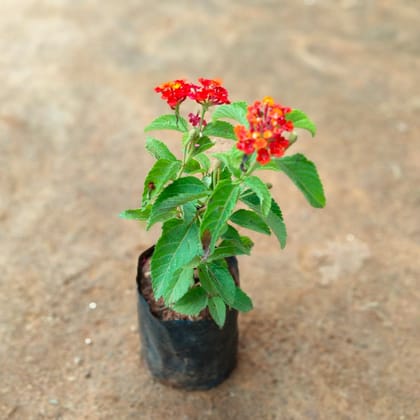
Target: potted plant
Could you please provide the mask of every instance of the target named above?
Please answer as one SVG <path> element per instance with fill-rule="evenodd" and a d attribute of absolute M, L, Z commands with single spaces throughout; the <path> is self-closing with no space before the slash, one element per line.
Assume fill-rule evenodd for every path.
<path fill-rule="evenodd" d="M 315 135 L 315 125 L 302 111 L 284 106 L 267 97 L 248 106 L 245 102 L 231 102 L 227 91 L 218 80 L 200 79 L 195 84 L 179 79 L 154 88 L 168 104 L 173 112 L 158 117 L 145 128 L 145 132 L 160 130 L 179 131 L 183 152 L 179 159 L 162 141 L 151 137 L 146 139 L 146 149 L 157 159 L 145 179 L 141 208 L 123 211 L 121 217 L 146 222 L 147 229 L 158 223 L 162 223 L 162 233 L 156 244 L 139 256 L 137 281 L 139 302 L 138 306 L 142 352 L 153 376 L 164 383 L 188 389 L 201 389 L 215 386 L 226 378 L 235 366 L 238 340 L 237 311 L 248 311 L 253 308 L 251 300 L 240 286 L 236 255 L 250 255 L 253 241 L 242 233 L 242 228 L 277 237 L 281 248 L 286 245 L 286 229 L 280 208 L 271 195 L 269 186 L 257 176 L 262 169 L 283 172 L 296 184 L 313 207 L 322 207 L 326 204 L 323 189 L 314 164 L 301 154 L 282 156 L 297 140 L 296 128 L 304 129 Z M 187 99 L 197 105 L 198 111 L 185 117 L 180 110 Z M 233 141 L 228 150 L 213 151 L 220 138 Z"/>

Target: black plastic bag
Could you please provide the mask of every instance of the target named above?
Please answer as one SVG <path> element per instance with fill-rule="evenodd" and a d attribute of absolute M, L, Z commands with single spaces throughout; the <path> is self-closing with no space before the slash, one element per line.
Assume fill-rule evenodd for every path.
<path fill-rule="evenodd" d="M 207 389 L 214 387 L 227 378 L 236 365 L 238 338 L 237 311 L 232 309 L 227 311 L 225 324 L 221 330 L 212 319 L 194 321 L 188 320 L 161 320 L 151 313 L 149 306 L 141 292 L 141 286 L 143 278 L 143 264 L 153 254 L 153 246 L 139 256 L 137 277 L 138 295 L 138 311 L 142 354 L 152 375 L 157 379 L 165 384 L 190 390 Z M 227 258 L 228 266 L 239 284 L 239 275 L 236 257 Z"/>

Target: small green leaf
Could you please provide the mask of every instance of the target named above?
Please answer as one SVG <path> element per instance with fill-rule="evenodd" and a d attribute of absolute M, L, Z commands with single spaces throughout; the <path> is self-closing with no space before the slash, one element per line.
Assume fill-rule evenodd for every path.
<path fill-rule="evenodd" d="M 134 209 L 129 209 L 122 212 L 119 215 L 121 218 L 135 220 L 144 221 L 148 219 L 150 215 L 151 207 L 152 206 L 147 206 L 149 207 Z"/>
<path fill-rule="evenodd" d="M 222 328 L 225 322 L 226 318 L 226 306 L 224 302 L 220 297 L 216 296 L 209 298 L 208 305 L 210 314 L 217 325 L 221 328 Z"/>
<path fill-rule="evenodd" d="M 198 227 L 196 223 L 192 222 L 187 223 L 183 220 L 172 219 L 163 224 L 162 234 L 156 245 L 151 261 L 151 268 L 152 286 L 156 300 L 162 297 L 165 286 L 172 278 L 175 272 L 190 263 L 196 257 L 202 255 L 202 250 Z"/>
<path fill-rule="evenodd" d="M 242 312 L 247 312 L 254 308 L 253 307 L 252 300 L 243 291 L 243 290 L 236 286 L 234 302 L 231 306 L 235 309 L 236 309 Z"/>
<path fill-rule="evenodd" d="M 313 162 L 309 161 L 303 154 L 296 154 L 295 155 L 284 157 L 275 161 L 278 166 L 294 183 L 301 191 L 307 200 L 313 207 L 320 208 L 324 207 L 326 203 L 323 187 L 318 174 L 316 167 Z"/>
<path fill-rule="evenodd" d="M 200 164 L 197 160 L 193 159 L 190 158 L 186 163 L 184 167 L 184 172 L 188 174 L 196 174 L 202 172 L 202 169 Z"/>
<path fill-rule="evenodd" d="M 177 160 L 175 156 L 170 151 L 166 145 L 161 141 L 150 137 L 149 136 L 146 140 L 146 148 L 157 160 L 161 159 L 165 159 L 170 161 L 174 161 Z"/>
<path fill-rule="evenodd" d="M 203 133 L 207 136 L 213 136 L 226 139 L 237 140 L 234 130 L 233 125 L 227 122 L 223 121 L 219 121 L 215 121 L 210 123 L 203 129 Z"/>
<path fill-rule="evenodd" d="M 203 136 L 196 139 L 195 139 L 193 144 L 192 145 L 192 151 L 191 156 L 195 156 L 209 149 L 214 146 L 215 143 L 208 137 L 207 136 Z"/>
<path fill-rule="evenodd" d="M 220 171 L 219 173 L 219 177 L 220 181 L 225 180 L 229 181 L 230 183 L 232 180 L 232 174 L 228 168 L 227 167 L 223 167 Z"/>
<path fill-rule="evenodd" d="M 221 296 L 225 302 L 229 305 L 233 303 L 235 296 L 235 283 L 228 269 L 221 262 L 212 262 L 207 264 L 203 264 L 198 267 L 200 282 L 209 294 Z"/>
<path fill-rule="evenodd" d="M 215 249 L 212 255 L 208 259 L 209 262 L 237 255 L 250 255 L 250 250 L 253 244 L 249 238 L 245 237 L 241 237 L 241 240 L 237 242 L 232 240 L 226 239 L 221 242 Z M 246 241 L 249 240 L 250 242 Z"/>
<path fill-rule="evenodd" d="M 238 209 L 229 219 L 234 223 L 245 228 L 261 233 L 268 235 L 272 234 L 269 227 L 259 215 L 252 211 L 242 209 Z"/>
<path fill-rule="evenodd" d="M 236 121 L 248 128 L 249 124 L 247 118 L 247 107 L 248 107 L 246 102 L 234 102 L 227 105 L 221 105 L 217 107 L 213 113 L 212 119 L 215 121 L 221 119 L 231 119 Z"/>
<path fill-rule="evenodd" d="M 240 167 L 242 160 L 243 156 L 243 152 L 234 147 L 227 152 L 223 152 L 213 153 L 212 155 L 218 159 L 229 171 L 233 175 L 238 178 L 241 176 L 241 171 Z"/>
<path fill-rule="evenodd" d="M 192 202 L 188 202 L 182 206 L 182 211 L 183 219 L 185 223 L 189 223 L 192 222 L 195 217 L 197 213 L 197 209 L 195 204 Z"/>
<path fill-rule="evenodd" d="M 142 200 L 143 205 L 151 200 L 160 194 L 166 184 L 171 180 L 175 178 L 181 167 L 181 162 L 177 160 L 174 161 L 165 159 L 161 159 L 156 161 L 148 174 L 145 179 Z"/>
<path fill-rule="evenodd" d="M 194 266 L 191 264 L 189 264 L 176 271 L 170 281 L 166 283 L 162 289 L 164 300 L 166 305 L 169 305 L 177 301 L 185 295 L 189 289 L 194 283 L 193 273 L 194 271 Z"/>
<path fill-rule="evenodd" d="M 168 115 L 163 115 L 158 117 L 148 125 L 145 127 L 144 131 L 147 132 L 155 130 L 173 130 L 183 132 L 188 132 L 188 123 L 183 117 L 179 116 L 177 117 L 172 114 Z"/>
<path fill-rule="evenodd" d="M 163 220 L 167 218 L 168 213 L 170 213 L 178 207 L 186 203 L 191 202 L 204 197 L 208 194 L 208 190 L 202 182 L 196 178 L 191 176 L 178 179 L 164 189 L 153 205 L 149 221 L 147 228 L 149 228 L 155 223 Z"/>
<path fill-rule="evenodd" d="M 226 230 L 223 234 L 222 237 L 223 239 L 228 241 L 232 241 L 238 249 L 242 249 L 244 254 L 249 255 L 251 250 L 254 245 L 253 241 L 248 237 L 246 236 L 240 235 L 238 231 L 232 226 L 230 225 L 229 224 Z"/>
<path fill-rule="evenodd" d="M 255 176 L 252 176 L 245 178 L 244 183 L 249 188 L 259 197 L 261 204 L 261 209 L 264 216 L 267 216 L 270 210 L 271 206 L 271 200 L 272 198 L 269 190 L 266 184 L 259 178 Z"/>
<path fill-rule="evenodd" d="M 210 254 L 213 250 L 216 242 L 226 227 L 226 224 L 236 205 L 239 195 L 239 186 L 233 184 L 228 180 L 223 180 L 218 183 L 209 200 L 205 213 L 204 213 L 201 225 L 201 236 L 203 236 L 206 231 L 210 233 L 211 237 L 208 249 Z"/>
<path fill-rule="evenodd" d="M 281 248 L 285 248 L 286 242 L 287 234 L 281 211 L 277 203 L 272 199 L 270 211 L 266 217 L 261 214 L 263 219 L 268 225 L 275 235 L 279 241 Z M 256 194 L 252 194 L 248 195 L 249 189 L 244 194 L 244 196 L 240 198 L 245 204 L 253 210 L 258 213 L 260 210 L 260 200 Z"/>
<path fill-rule="evenodd" d="M 208 173 L 210 169 L 211 165 L 211 162 L 209 158 L 206 154 L 202 153 L 195 156 L 195 159 L 200 165 L 203 173 Z"/>
<path fill-rule="evenodd" d="M 207 305 L 208 299 L 206 291 L 200 286 L 197 286 L 192 288 L 178 301 L 173 305 L 173 309 L 177 312 L 182 314 L 194 316 L 198 315 Z"/>
<path fill-rule="evenodd" d="M 309 118 L 303 111 L 297 109 L 293 109 L 293 110 L 285 115 L 286 120 L 294 122 L 293 123 L 295 128 L 300 128 L 305 129 L 311 133 L 312 137 L 314 137 L 316 133 L 316 127 L 315 123 L 311 120 Z"/>
<path fill-rule="evenodd" d="M 209 273 L 209 269 L 207 264 L 202 264 L 197 267 L 197 269 L 199 278 L 201 286 L 203 287 L 210 296 L 215 296 L 219 294 L 216 287 L 213 282 L 211 277 Z"/>

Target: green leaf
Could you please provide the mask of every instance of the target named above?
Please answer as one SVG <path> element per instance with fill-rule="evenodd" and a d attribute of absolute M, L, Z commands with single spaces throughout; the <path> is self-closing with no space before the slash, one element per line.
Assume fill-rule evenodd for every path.
<path fill-rule="evenodd" d="M 165 303 L 169 305 L 177 301 L 185 295 L 189 289 L 194 283 L 193 272 L 194 274 L 194 265 L 190 263 L 176 271 L 170 281 L 163 285 L 162 290 Z M 192 260 L 195 261 L 195 259 Z"/>
<path fill-rule="evenodd" d="M 191 155 L 193 157 L 209 149 L 214 146 L 215 143 L 208 137 L 207 136 L 203 136 L 194 140 L 194 142 L 192 146 L 193 149 Z"/>
<path fill-rule="evenodd" d="M 151 200 L 160 194 L 166 184 L 171 180 L 175 178 L 181 167 L 181 162 L 177 160 L 174 161 L 165 159 L 157 160 L 146 177 L 144 183 L 144 187 L 142 199 L 142 203 L 143 205 Z"/>
<path fill-rule="evenodd" d="M 269 226 L 262 219 L 259 215 L 252 211 L 242 209 L 238 209 L 229 219 L 234 223 L 238 225 L 255 231 L 263 234 L 270 235 L 271 233 Z"/>
<path fill-rule="evenodd" d="M 202 248 L 197 224 L 193 222 L 187 223 L 182 220 L 173 219 L 163 224 L 162 234 L 156 245 L 151 261 L 151 269 L 152 285 L 156 300 L 162 297 L 165 286 L 172 278 L 177 271 L 187 265 L 196 257 L 202 255 Z"/>
<path fill-rule="evenodd" d="M 250 252 L 254 244 L 252 240 L 249 237 L 241 235 L 239 233 L 233 226 L 229 225 L 228 226 L 225 232 L 223 233 L 222 238 L 225 240 L 233 241 L 239 249 L 241 246 L 243 250 L 245 254 L 249 255 Z"/>
<path fill-rule="evenodd" d="M 208 264 L 202 264 L 197 267 L 197 269 L 199 278 L 201 286 L 203 287 L 210 296 L 216 296 L 219 294 L 213 282 L 209 273 L 209 271 Z"/>
<path fill-rule="evenodd" d="M 250 250 L 253 244 L 247 237 L 240 237 L 244 238 L 238 242 L 232 240 L 226 239 L 221 242 L 215 249 L 212 255 L 208 259 L 209 262 L 237 255 L 250 255 Z M 250 241 L 248 243 L 247 239 Z"/>
<path fill-rule="evenodd" d="M 174 161 L 177 160 L 175 156 L 170 151 L 166 145 L 161 141 L 154 138 L 148 137 L 146 140 L 146 148 L 157 160 L 161 159 L 165 159 L 170 161 Z"/>
<path fill-rule="evenodd" d="M 166 219 L 168 215 L 179 206 L 184 204 L 204 197 L 208 194 L 208 190 L 204 184 L 201 181 L 194 177 L 191 176 L 178 179 L 164 189 L 153 205 L 148 225 L 148 229 L 155 223 Z"/>
<path fill-rule="evenodd" d="M 281 248 L 285 248 L 286 242 L 287 234 L 281 211 L 277 203 L 272 198 L 270 211 L 266 217 L 261 214 L 264 221 L 265 221 L 276 236 L 279 241 Z M 246 190 L 245 195 L 240 199 L 251 208 L 258 213 L 260 210 L 260 200 L 256 194 L 250 194 L 249 196 Z"/>
<path fill-rule="evenodd" d="M 195 156 L 195 159 L 200 165 L 203 173 L 208 173 L 210 169 L 211 165 L 211 162 L 209 158 L 206 154 L 202 153 Z"/>
<path fill-rule="evenodd" d="M 184 172 L 190 174 L 194 174 L 202 172 L 202 169 L 200 164 L 197 160 L 193 159 L 190 158 L 186 163 L 184 168 Z"/>
<path fill-rule="evenodd" d="M 236 309 L 242 312 L 247 312 L 254 308 L 253 307 L 252 300 L 243 291 L 243 290 L 236 286 L 234 302 L 231 306 L 235 309 Z"/>
<path fill-rule="evenodd" d="M 285 115 L 285 119 L 293 122 L 295 128 L 301 128 L 305 129 L 311 133 L 312 137 L 314 137 L 316 133 L 316 127 L 315 123 L 311 120 L 309 118 L 303 111 L 297 109 L 293 109 L 293 110 Z"/>
<path fill-rule="evenodd" d="M 235 283 L 228 269 L 222 264 L 218 262 L 212 262 L 207 264 L 203 264 L 198 267 L 200 282 L 207 292 L 211 295 L 220 295 L 226 303 L 230 305 L 234 302 L 235 294 Z"/>
<path fill-rule="evenodd" d="M 183 219 L 185 223 L 189 223 L 192 222 L 195 217 L 197 213 L 197 209 L 195 204 L 192 202 L 188 202 L 182 206 L 182 211 Z"/>
<path fill-rule="evenodd" d="M 227 122 L 223 121 L 217 121 L 217 120 L 211 123 L 210 123 L 203 129 L 203 133 L 207 136 L 213 136 L 221 138 L 229 139 L 237 141 L 237 139 L 235 134 L 233 125 Z"/>
<path fill-rule="evenodd" d="M 217 325 L 221 328 L 222 328 L 225 322 L 226 318 L 226 306 L 224 302 L 220 297 L 216 296 L 209 298 L 208 305 L 210 314 Z"/>
<path fill-rule="evenodd" d="M 313 207 L 320 208 L 324 207 L 326 203 L 323 187 L 316 168 L 313 162 L 309 161 L 303 154 L 296 154 L 294 155 L 275 160 L 278 166 L 295 184 L 299 188 L 306 198 L 307 200 Z"/>
<path fill-rule="evenodd" d="M 259 197 L 261 204 L 261 208 L 263 215 L 267 216 L 270 210 L 271 206 L 271 200 L 272 198 L 269 190 L 266 184 L 259 178 L 255 176 L 252 176 L 245 178 L 244 183 L 249 188 Z"/>
<path fill-rule="evenodd" d="M 172 114 L 167 115 L 163 115 L 158 117 L 145 127 L 144 131 L 147 132 L 155 130 L 173 130 L 183 132 L 188 132 L 188 123 L 183 117 L 179 116 L 177 117 Z"/>
<path fill-rule="evenodd" d="M 228 169 L 231 174 L 238 178 L 241 176 L 241 171 L 240 167 L 242 160 L 243 156 L 243 152 L 234 147 L 232 149 L 226 152 L 220 152 L 211 154 L 224 164 L 224 166 Z"/>
<path fill-rule="evenodd" d="M 232 174 L 228 168 L 226 167 L 224 167 L 220 170 L 219 175 L 219 181 L 226 180 L 230 182 L 231 182 L 232 178 Z"/>
<path fill-rule="evenodd" d="M 236 121 L 248 128 L 249 124 L 247 118 L 247 107 L 248 107 L 246 102 L 234 102 L 227 105 L 221 105 L 217 107 L 213 113 L 212 119 L 215 121 L 221 119 L 231 119 Z"/>
<path fill-rule="evenodd" d="M 191 289 L 177 302 L 173 305 L 173 309 L 177 312 L 182 314 L 194 316 L 199 314 L 207 305 L 208 299 L 206 291 L 200 286 L 196 286 Z"/>
<path fill-rule="evenodd" d="M 144 208 L 133 209 L 129 209 L 122 212 L 119 215 L 121 218 L 135 220 L 144 221 L 148 219 L 150 215 L 151 207 L 152 206 L 148 206 Z"/>
<path fill-rule="evenodd" d="M 201 225 L 201 237 L 206 232 L 210 233 L 211 237 L 208 249 L 210 254 L 213 250 L 216 242 L 226 227 L 226 224 L 236 205 L 239 195 L 239 186 L 233 184 L 228 180 L 223 180 L 218 183 L 209 200 L 205 213 L 204 213 Z"/>

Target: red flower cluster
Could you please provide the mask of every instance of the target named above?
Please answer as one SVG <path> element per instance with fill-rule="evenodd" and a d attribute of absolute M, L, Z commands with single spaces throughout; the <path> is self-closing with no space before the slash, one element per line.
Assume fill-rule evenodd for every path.
<path fill-rule="evenodd" d="M 194 100 L 198 103 L 204 105 L 210 106 L 214 105 L 229 104 L 228 93 L 226 89 L 221 86 L 221 82 L 218 80 L 213 80 L 209 79 L 199 78 L 198 80 L 201 86 L 196 85 L 192 85 L 192 89 L 191 91 L 190 98 Z"/>
<path fill-rule="evenodd" d="M 180 105 L 187 97 L 202 105 L 209 106 L 224 104 L 229 104 L 228 93 L 226 89 L 222 86 L 220 81 L 216 80 L 200 78 L 198 80 L 201 85 L 197 85 L 189 83 L 184 80 L 178 80 L 167 82 L 155 88 L 156 93 L 161 93 L 161 98 L 167 101 L 168 105 L 173 109 Z"/>
<path fill-rule="evenodd" d="M 282 157 L 290 142 L 284 136 L 284 132 L 291 132 L 293 129 L 293 123 L 285 119 L 285 115 L 292 109 L 275 103 L 271 97 L 265 97 L 261 102 L 257 101 L 252 105 L 248 107 L 247 117 L 250 127 L 248 131 L 244 126 L 235 126 L 235 133 L 238 139 L 237 148 L 247 154 L 251 154 L 257 151 L 257 161 L 263 165 L 267 164 L 270 160 L 271 156 L 278 157 Z"/>
<path fill-rule="evenodd" d="M 177 80 L 173 81 L 167 82 L 155 88 L 155 92 L 161 93 L 161 98 L 167 101 L 168 105 L 173 109 L 174 109 L 187 98 L 190 94 L 192 85 L 184 80 Z"/>

